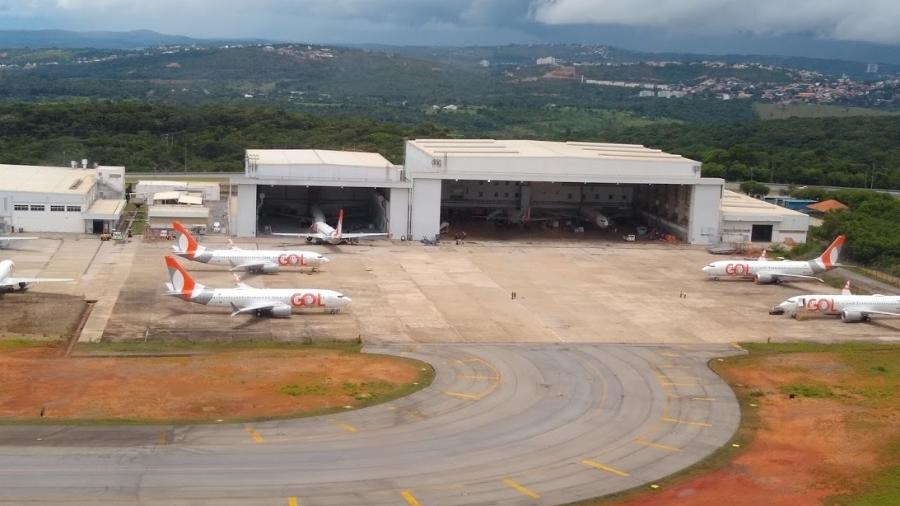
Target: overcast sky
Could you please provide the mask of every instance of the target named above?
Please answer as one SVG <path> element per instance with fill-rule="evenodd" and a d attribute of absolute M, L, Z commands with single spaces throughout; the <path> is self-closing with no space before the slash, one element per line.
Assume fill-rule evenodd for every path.
<path fill-rule="evenodd" d="M 726 41 L 735 38 L 762 40 L 799 35 L 818 41 L 852 41 L 900 45 L 900 0 L 0 0 L 0 29 L 65 28 L 75 30 L 112 30 L 150 29 L 171 34 L 223 38 L 249 37 L 333 43 L 442 44 L 488 44 L 540 42 L 577 42 L 622 43 L 615 38 L 630 35 L 638 45 L 646 37 L 659 41 L 678 41 L 696 38 Z"/>

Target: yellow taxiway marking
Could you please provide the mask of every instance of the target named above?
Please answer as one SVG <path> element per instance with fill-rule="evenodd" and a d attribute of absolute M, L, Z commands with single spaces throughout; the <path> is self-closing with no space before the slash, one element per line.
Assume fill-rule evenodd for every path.
<path fill-rule="evenodd" d="M 158 443 L 160 445 L 164 445 L 168 444 L 168 437 L 166 432 L 164 431 L 159 432 Z"/>
<path fill-rule="evenodd" d="M 401 495 L 406 502 L 411 506 L 421 506 L 421 504 L 415 497 L 410 490 L 405 490 L 401 492 Z"/>
<path fill-rule="evenodd" d="M 468 379 L 487 380 L 491 380 L 496 381 L 500 379 L 498 376 L 494 376 L 474 375 L 464 375 L 460 378 Z"/>
<path fill-rule="evenodd" d="M 660 449 L 672 452 L 678 452 L 682 449 L 671 446 L 642 440 L 635 440 L 636 443 L 642 445 Z"/>
<path fill-rule="evenodd" d="M 707 397 L 690 397 L 690 400 L 695 401 L 715 401 L 715 398 Z"/>
<path fill-rule="evenodd" d="M 663 386 L 703 386 L 699 383 L 689 383 L 667 382 L 662 382 L 661 380 L 660 385 Z"/>
<path fill-rule="evenodd" d="M 583 460 L 582 464 L 607 472 L 623 477 L 630 476 L 627 472 L 611 467 L 607 466 L 591 460 Z"/>
<path fill-rule="evenodd" d="M 293 496 L 288 498 L 288 506 L 298 506 L 298 498 Z"/>
<path fill-rule="evenodd" d="M 328 421 L 340 428 L 348 432 L 353 433 L 358 432 L 358 429 L 352 425 L 347 423 L 340 422 L 334 419 L 329 419 Z"/>
<path fill-rule="evenodd" d="M 695 421 L 675 419 L 676 418 L 669 418 L 667 417 L 662 419 L 663 421 L 675 423 L 692 425 L 704 427 L 711 427 L 712 425 L 708 423 Z"/>
<path fill-rule="evenodd" d="M 480 358 L 478 357 L 471 357 L 460 361 L 465 363 L 476 362 L 480 362 L 484 361 Z"/>
<path fill-rule="evenodd" d="M 699 377 L 689 376 L 673 376 L 660 375 L 656 376 L 661 380 L 678 381 L 700 381 L 703 379 Z"/>
<path fill-rule="evenodd" d="M 257 431 L 252 427 L 246 427 L 245 429 L 252 438 L 256 443 L 264 443 L 264 439 L 258 431 Z"/>
<path fill-rule="evenodd" d="M 540 495 L 515 481 L 511 479 L 504 479 L 503 483 L 524 495 L 529 497 L 533 499 L 539 499 Z"/>
<path fill-rule="evenodd" d="M 680 354 L 676 353 L 668 352 L 661 352 L 660 354 L 661 356 L 672 357 L 680 357 Z"/>
<path fill-rule="evenodd" d="M 443 393 L 449 396 L 463 399 L 468 400 L 479 400 L 480 398 L 479 396 L 471 394 L 457 392 L 447 391 L 443 391 Z"/>

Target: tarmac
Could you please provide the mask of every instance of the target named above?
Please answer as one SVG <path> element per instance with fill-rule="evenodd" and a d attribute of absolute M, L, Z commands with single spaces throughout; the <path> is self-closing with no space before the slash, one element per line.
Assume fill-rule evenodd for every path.
<path fill-rule="evenodd" d="M 478 345 L 468 344 L 417 344 L 370 348 L 371 352 L 399 354 L 425 360 L 437 368 L 433 385 L 408 397 L 365 409 L 312 418 L 231 425 L 167 426 L 5 426 L 0 429 L 0 504 L 285 505 L 398 505 L 557 504 L 594 497 L 648 484 L 698 461 L 728 442 L 739 424 L 740 410 L 731 389 L 706 366 L 708 359 L 742 352 L 728 345 L 656 346 L 593 344 Z"/>

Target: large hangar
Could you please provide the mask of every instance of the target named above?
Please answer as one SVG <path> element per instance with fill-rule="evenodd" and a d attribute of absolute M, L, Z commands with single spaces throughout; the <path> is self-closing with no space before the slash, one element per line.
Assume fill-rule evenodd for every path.
<path fill-rule="evenodd" d="M 701 177 L 699 162 L 639 145 L 600 143 L 478 139 L 420 139 L 406 142 L 405 176 L 412 182 L 410 222 L 406 233 L 415 240 L 439 234 L 442 223 L 472 209 L 483 214 L 491 209 L 506 209 L 508 214 L 525 216 L 532 220 L 542 211 L 552 215 L 564 212 L 575 214 L 591 209 L 613 217 L 664 230 L 684 241 L 696 244 L 710 244 L 718 240 L 723 179 Z"/>
<path fill-rule="evenodd" d="M 244 175 L 231 178 L 231 184 L 237 187 L 237 206 L 231 218 L 233 231 L 239 236 L 248 237 L 274 232 L 304 232 L 310 224 L 314 208 L 320 209 L 330 224 L 334 225 L 341 208 L 345 211 L 345 231 L 387 232 L 398 238 L 406 233 L 410 183 L 404 179 L 402 167 L 393 164 L 378 153 L 321 150 L 246 150 Z"/>

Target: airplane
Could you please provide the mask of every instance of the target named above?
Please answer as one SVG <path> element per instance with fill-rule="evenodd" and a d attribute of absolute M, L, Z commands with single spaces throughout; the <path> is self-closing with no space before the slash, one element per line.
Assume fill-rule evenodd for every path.
<path fill-rule="evenodd" d="M 711 263 L 701 270 L 714 280 L 724 277 L 731 277 L 743 279 L 751 279 L 758 284 L 780 283 L 784 281 L 800 279 L 810 279 L 825 282 L 814 274 L 826 272 L 837 266 L 840 253 L 846 239 L 844 235 L 839 235 L 820 256 L 812 260 L 806 261 L 792 261 L 788 260 L 774 261 L 765 259 L 751 260 L 724 260 Z"/>
<path fill-rule="evenodd" d="M 0 249 L 4 249 L 9 247 L 10 243 L 14 241 L 35 240 L 40 239 L 37 237 L 22 237 L 4 236 L 0 236 Z"/>
<path fill-rule="evenodd" d="M 69 282 L 74 280 L 65 278 L 47 278 L 17 277 L 12 275 L 15 270 L 15 263 L 11 260 L 4 260 L 0 262 L 0 291 L 12 292 L 18 289 L 22 292 L 26 291 L 30 283 L 43 282 Z"/>
<path fill-rule="evenodd" d="M 849 280 L 840 295 L 803 295 L 791 297 L 770 309 L 769 315 L 781 315 L 786 314 L 797 319 L 802 312 L 811 313 L 820 313 L 826 315 L 839 315 L 843 322 L 850 323 L 868 321 L 872 315 L 900 317 L 900 296 L 888 296 L 879 294 L 871 295 L 855 295 L 851 293 Z"/>
<path fill-rule="evenodd" d="M 362 239 L 373 239 L 377 237 L 388 237 L 387 233 L 342 233 L 344 211 L 341 209 L 338 217 L 337 228 L 333 228 L 326 223 L 323 212 L 317 207 L 313 207 L 312 212 L 314 221 L 311 227 L 309 233 L 274 233 L 271 235 L 291 237 L 300 237 L 305 238 L 307 242 L 314 242 L 318 244 L 328 243 L 326 244 L 336 245 L 344 243 L 355 243 Z"/>
<path fill-rule="evenodd" d="M 350 297 L 336 291 L 329 290 L 298 288 L 276 289 L 260 289 L 238 282 L 234 288 L 210 288 L 196 282 L 174 257 L 166 254 L 165 262 L 168 269 L 170 281 L 166 285 L 168 290 L 165 295 L 178 297 L 186 301 L 206 305 L 231 307 L 233 317 L 242 314 L 283 318 L 289 318 L 294 310 L 322 310 L 334 314 L 351 302 Z"/>
<path fill-rule="evenodd" d="M 231 271 L 243 270 L 255 273 L 277 273 L 280 268 L 293 266 L 303 268 L 307 267 L 314 271 L 329 261 L 327 257 L 313 251 L 289 250 L 243 250 L 232 245 L 230 249 L 218 250 L 211 250 L 199 245 L 188 230 L 180 223 L 176 221 L 171 224 L 176 232 L 176 239 L 177 245 L 172 246 L 173 253 L 178 256 L 202 263 L 229 266 Z"/>

